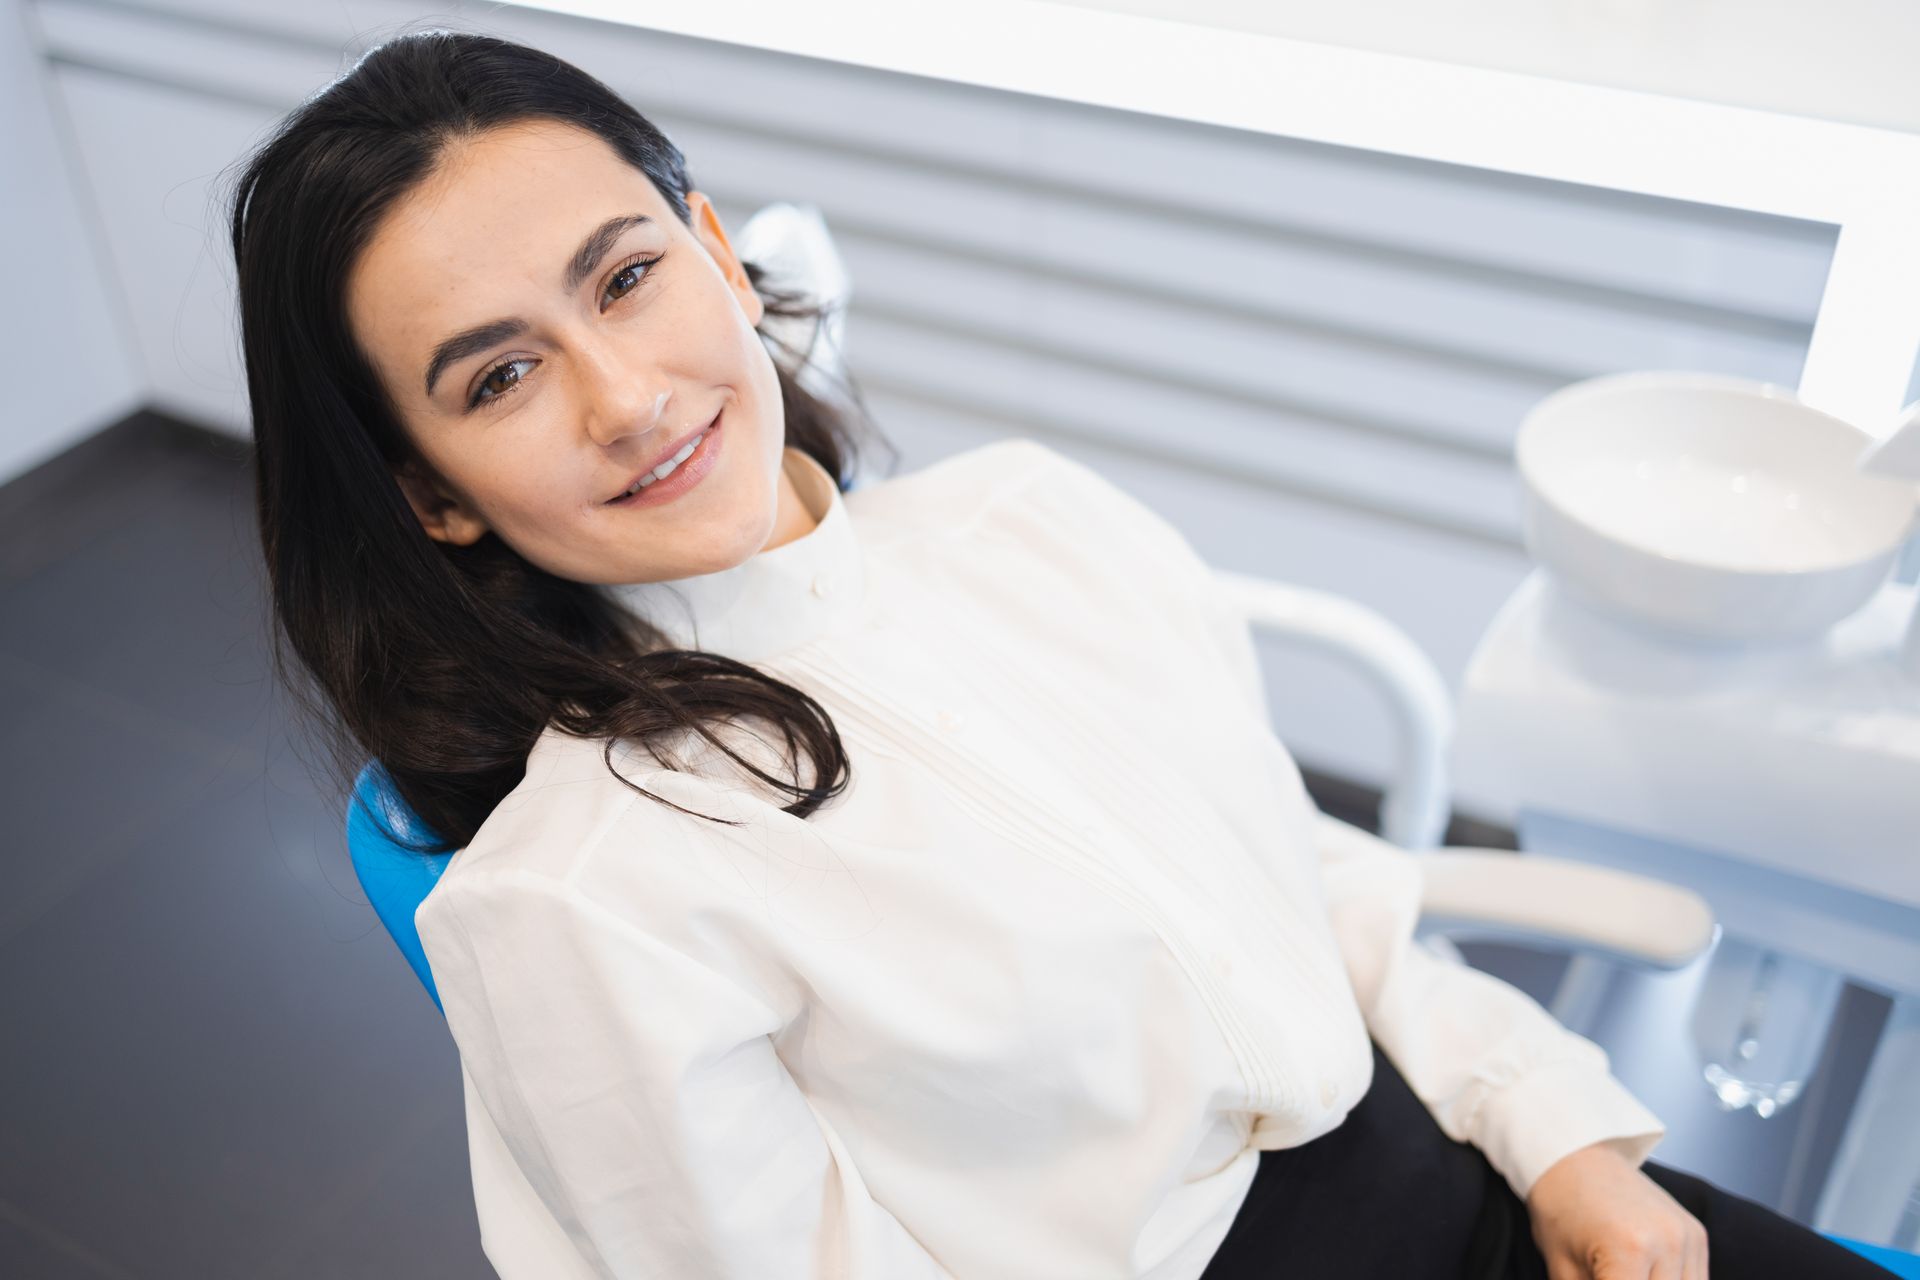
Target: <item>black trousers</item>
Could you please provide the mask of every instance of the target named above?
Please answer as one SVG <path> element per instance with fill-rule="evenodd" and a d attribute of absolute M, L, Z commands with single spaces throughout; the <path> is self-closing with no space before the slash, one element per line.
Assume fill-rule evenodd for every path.
<path fill-rule="evenodd" d="M 1262 1152 L 1255 1181 L 1226 1238 L 1202 1275 L 1209 1280 L 1547 1280 L 1546 1264 L 1532 1238 L 1528 1209 L 1476 1147 L 1449 1139 L 1376 1044 L 1375 1074 L 1368 1093 L 1337 1129 L 1300 1147 Z M 1892 1273 L 1789 1218 L 1691 1175 L 1648 1160 L 1641 1169 L 1708 1229 L 1711 1280 L 1886 1280 Z"/>

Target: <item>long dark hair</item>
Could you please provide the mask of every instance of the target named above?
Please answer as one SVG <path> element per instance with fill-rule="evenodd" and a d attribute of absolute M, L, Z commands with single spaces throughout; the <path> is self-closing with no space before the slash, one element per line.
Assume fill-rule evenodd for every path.
<path fill-rule="evenodd" d="M 606 84 L 553 55 L 489 35 L 434 29 L 391 38 L 293 111 L 248 159 L 231 195 L 231 232 L 252 423 L 257 515 L 271 591 L 274 672 L 319 740 L 343 796 L 370 756 L 431 833 L 394 833 L 424 853 L 462 848 L 523 776 L 530 747 L 546 728 L 602 740 L 608 770 L 640 795 L 691 813 L 622 776 L 611 761 L 616 739 L 636 740 L 667 767 L 656 744 L 695 733 L 793 801 L 784 809 L 803 818 L 845 789 L 850 765 L 831 717 L 809 694 L 723 655 L 666 647 L 663 633 L 594 587 L 542 571 L 490 532 L 468 547 L 429 539 L 395 479 L 395 470 L 419 459 L 347 323 L 343 282 L 386 210 L 431 172 L 447 143 L 494 127 L 542 116 L 593 131 L 652 182 L 684 224 L 692 225 L 686 193 L 694 188 L 680 150 Z M 783 402 L 786 442 L 821 463 L 843 492 L 852 479 L 857 441 L 846 408 L 866 405 L 849 377 L 840 406 L 807 392 L 795 374 L 810 349 L 770 337 Z M 782 735 L 794 781 L 771 776 L 725 744 L 708 724 L 759 717 Z M 804 294 L 765 288 L 762 266 L 742 263 L 769 315 L 802 318 L 817 336 L 822 315 Z M 811 763 L 811 781 L 802 783 L 800 751 Z"/>

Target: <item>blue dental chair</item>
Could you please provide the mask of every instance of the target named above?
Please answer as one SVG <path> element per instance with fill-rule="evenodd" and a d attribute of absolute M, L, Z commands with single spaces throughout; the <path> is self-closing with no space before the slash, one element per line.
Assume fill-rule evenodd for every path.
<path fill-rule="evenodd" d="M 1705 903 L 1689 892 L 1641 876 L 1540 856 L 1517 859 L 1504 851 L 1437 849 L 1449 815 L 1444 763 L 1451 722 L 1450 698 L 1442 678 L 1414 643 L 1385 620 L 1348 600 L 1222 570 L 1218 581 L 1259 634 L 1346 664 L 1371 683 L 1390 709 L 1401 742 L 1394 776 L 1381 803 L 1380 837 L 1324 817 L 1322 837 L 1337 841 L 1376 841 L 1420 851 L 1427 868 L 1421 935 L 1443 952 L 1455 937 L 1498 940 L 1592 954 L 1618 964 L 1670 971 L 1690 963 L 1712 945 L 1718 929 Z M 359 771 L 345 821 L 352 865 L 370 904 L 437 1008 L 445 1013 L 413 918 L 453 856 L 415 852 L 387 834 L 422 843 L 438 843 L 437 836 L 400 797 L 381 762 L 372 759 Z M 744 224 L 737 243 L 739 254 L 797 282 L 827 305 L 828 319 L 798 375 L 810 391 L 826 399 L 837 399 L 847 278 L 817 208 L 782 203 L 766 206 Z M 1832 1239 L 1907 1280 L 1920 1280 L 1920 1256 L 1835 1235 Z"/>
<path fill-rule="evenodd" d="M 360 770 L 348 808 L 346 831 L 351 860 L 357 877 L 377 916 L 435 1003 L 444 1012 L 414 921 L 415 912 L 440 878 L 453 854 L 420 853 L 391 838 L 389 830 L 419 843 L 438 842 L 438 835 L 419 818 L 393 788 L 390 777 L 377 761 L 371 761 Z"/>

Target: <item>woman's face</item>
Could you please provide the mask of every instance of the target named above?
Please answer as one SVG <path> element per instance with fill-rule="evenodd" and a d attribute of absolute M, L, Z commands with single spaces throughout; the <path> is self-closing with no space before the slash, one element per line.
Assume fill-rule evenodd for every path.
<path fill-rule="evenodd" d="M 544 119 L 505 126 L 449 146 L 432 175 L 392 209 L 350 272 L 346 290 L 349 323 L 429 471 L 410 467 L 397 478 L 430 537 L 467 545 L 492 530 L 523 557 L 558 576 L 592 584 L 648 582 L 725 569 L 812 526 L 783 467 L 784 412 L 774 366 L 754 327 L 764 311 L 705 194 L 690 191 L 691 229 L 679 220 L 650 181 L 590 131 Z M 608 502 L 718 414 L 718 424 L 685 469 L 711 463 L 695 484 L 663 502 L 615 505 Z"/>

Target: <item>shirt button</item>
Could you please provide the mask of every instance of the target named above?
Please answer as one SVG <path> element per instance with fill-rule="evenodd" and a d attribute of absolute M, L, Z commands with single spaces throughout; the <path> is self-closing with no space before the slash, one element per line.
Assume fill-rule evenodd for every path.
<path fill-rule="evenodd" d="M 964 722 L 964 718 L 962 714 L 955 710 L 943 708 L 937 713 L 937 719 L 942 729 L 951 732 L 961 727 Z"/>
<path fill-rule="evenodd" d="M 811 590 L 816 596 L 824 598 L 830 595 L 833 585 L 832 574 L 823 572 L 815 576 L 812 581 Z"/>
<path fill-rule="evenodd" d="M 1323 1080 L 1319 1089 L 1319 1098 L 1324 1107 L 1331 1108 L 1336 1102 L 1338 1095 L 1338 1088 L 1332 1080 Z"/>

